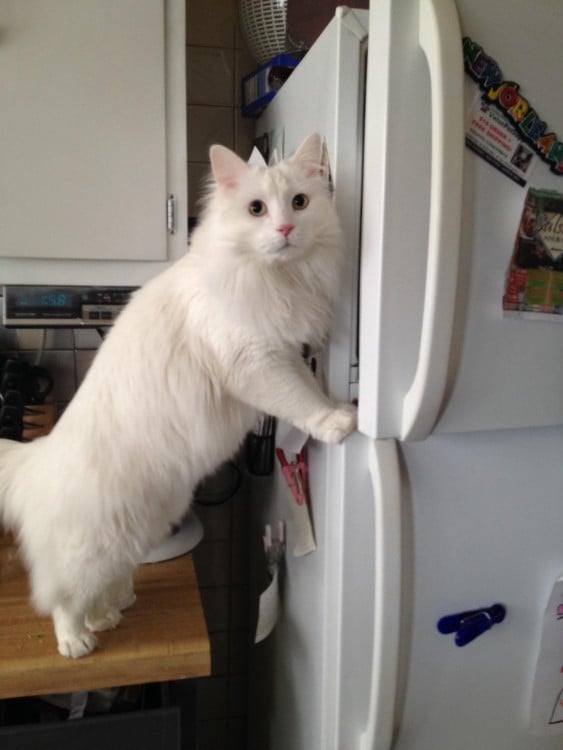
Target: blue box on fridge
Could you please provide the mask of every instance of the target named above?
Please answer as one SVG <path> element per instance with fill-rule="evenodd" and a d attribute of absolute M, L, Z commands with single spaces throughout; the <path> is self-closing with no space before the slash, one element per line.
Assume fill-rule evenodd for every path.
<path fill-rule="evenodd" d="M 242 106 L 242 116 L 253 117 L 258 116 L 275 95 L 298 64 L 300 60 L 284 53 L 276 56 L 253 72 L 244 77 L 241 82 Z"/>

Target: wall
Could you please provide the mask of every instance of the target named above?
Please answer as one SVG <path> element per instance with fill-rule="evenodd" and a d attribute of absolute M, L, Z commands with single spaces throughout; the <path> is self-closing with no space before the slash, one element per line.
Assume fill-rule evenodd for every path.
<path fill-rule="evenodd" d="M 187 0 L 187 91 L 188 113 L 188 171 L 189 215 L 196 216 L 198 212 L 197 203 L 201 182 L 208 170 L 208 148 L 214 143 L 219 143 L 233 149 L 243 158 L 247 158 L 251 151 L 254 127 L 253 121 L 240 117 L 240 80 L 242 76 L 254 69 L 256 65 L 245 48 L 238 26 L 238 3 L 234 0 Z"/>

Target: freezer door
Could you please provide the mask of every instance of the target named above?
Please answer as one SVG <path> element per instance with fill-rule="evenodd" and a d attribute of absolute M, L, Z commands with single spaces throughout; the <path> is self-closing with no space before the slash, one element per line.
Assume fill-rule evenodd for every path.
<path fill-rule="evenodd" d="M 361 272 L 360 353 L 360 429 L 373 437 L 423 438 L 431 432 L 455 432 L 563 424 L 563 389 L 559 378 L 563 364 L 563 332 L 560 315 L 552 321 L 504 317 L 501 303 L 506 275 L 527 190 L 462 145 L 479 87 L 462 70 L 462 36 L 469 36 L 497 61 L 506 79 L 517 81 L 543 120 L 562 138 L 563 100 L 556 92 L 560 90 L 560 66 L 556 65 L 563 26 L 563 5 L 552 0 L 515 4 L 477 0 L 409 0 L 400 4 L 382 0 L 370 9 L 370 53 L 368 68 Z M 563 180 L 540 159 L 529 176 L 528 187 L 563 191 Z"/>
<path fill-rule="evenodd" d="M 324 371 L 330 392 L 336 398 L 346 401 L 351 398 L 350 380 L 357 377 L 357 308 L 360 231 L 365 72 L 368 30 L 368 11 L 339 7 L 333 19 L 270 104 L 257 123 L 256 135 L 268 135 L 271 148 L 276 148 L 279 157 L 290 156 L 306 136 L 315 131 L 320 133 L 326 141 L 334 187 L 334 202 L 342 223 L 347 255 L 339 302 L 334 312 L 334 319 L 330 335 L 330 349 L 325 353 Z"/>

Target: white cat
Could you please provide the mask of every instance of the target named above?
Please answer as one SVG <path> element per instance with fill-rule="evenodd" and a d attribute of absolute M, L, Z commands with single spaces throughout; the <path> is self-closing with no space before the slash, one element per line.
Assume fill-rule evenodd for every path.
<path fill-rule="evenodd" d="M 235 453 L 260 410 L 288 421 L 320 440 L 337 443 L 356 428 L 355 410 L 347 404 L 336 404 L 322 393 L 299 353 L 303 342 L 317 346 L 324 342 L 343 258 L 342 236 L 321 164 L 321 139 L 310 135 L 292 158 L 272 167 L 251 167 L 223 146 L 213 146 L 210 153 L 213 177 L 202 218 L 186 255 L 135 293 L 104 341 L 84 381 L 51 433 L 28 444 L 0 440 L 0 517 L 6 527 L 16 531 L 30 577 L 32 601 L 39 612 L 52 614 L 60 654 L 83 657 L 97 645 L 94 631 L 117 626 L 121 610 L 133 602 L 132 571 L 144 556 L 185 515 L 195 485 Z"/>

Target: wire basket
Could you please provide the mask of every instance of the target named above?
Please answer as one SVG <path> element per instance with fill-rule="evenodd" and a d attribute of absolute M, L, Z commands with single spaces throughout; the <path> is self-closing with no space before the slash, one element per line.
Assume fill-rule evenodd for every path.
<path fill-rule="evenodd" d="M 273 57 L 286 51 L 287 43 L 287 0 L 240 0 L 239 8 L 242 31 L 250 52 L 259 65 L 268 61 Z"/>

